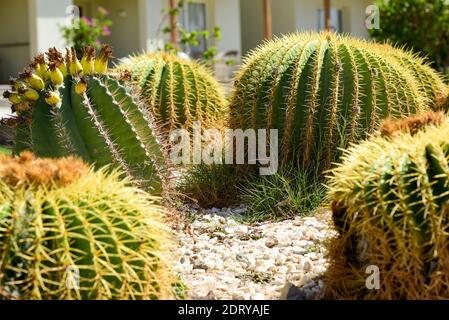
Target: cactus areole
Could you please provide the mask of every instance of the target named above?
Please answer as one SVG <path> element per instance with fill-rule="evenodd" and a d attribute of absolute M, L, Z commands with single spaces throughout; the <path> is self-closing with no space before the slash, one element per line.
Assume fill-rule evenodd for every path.
<path fill-rule="evenodd" d="M 246 60 L 237 77 L 231 104 L 231 127 L 245 129 L 251 128 L 279 129 L 279 158 L 281 163 L 295 162 L 307 168 L 326 169 L 338 158 L 340 147 L 345 147 L 351 142 L 364 138 L 378 127 L 381 119 L 388 117 L 399 117 L 420 112 L 430 107 L 437 109 L 446 88 L 439 76 L 424 64 L 422 60 L 406 52 L 387 45 L 371 43 L 329 33 L 301 33 L 287 36 L 267 43 L 252 52 Z"/>
<path fill-rule="evenodd" d="M 112 54 L 111 48 L 105 44 L 97 58 L 94 47 L 85 47 L 83 58 L 79 61 L 74 50 L 67 50 L 65 57 L 53 47 L 47 53 L 38 55 L 31 64 L 17 79 L 11 79 L 11 90 L 5 91 L 5 96 L 12 104 L 12 109 L 16 116 L 16 136 L 15 153 L 19 154 L 22 150 L 30 150 L 40 157 L 58 157 L 75 155 L 90 163 L 94 163 L 97 168 L 107 165 L 118 167 L 142 186 L 157 193 L 162 189 L 161 179 L 165 171 L 165 158 L 153 125 L 151 115 L 140 104 L 136 102 L 132 93 L 123 86 L 119 76 L 115 77 L 106 74 L 107 70 L 108 60 Z"/>

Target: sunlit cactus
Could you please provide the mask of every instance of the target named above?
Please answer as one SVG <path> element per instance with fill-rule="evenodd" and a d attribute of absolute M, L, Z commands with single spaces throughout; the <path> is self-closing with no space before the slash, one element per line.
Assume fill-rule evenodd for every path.
<path fill-rule="evenodd" d="M 72 157 L 56 159 L 35 158 L 30 152 L 23 152 L 20 157 L 12 158 L 0 154 L 0 299 L 65 299 L 166 299 L 172 297 L 172 284 L 176 282 L 169 262 L 172 243 L 169 228 L 164 224 L 163 209 L 154 203 L 157 199 L 130 185 L 130 180 L 120 180 L 117 170 L 107 174 L 105 168 L 95 172 L 77 158 Z"/>
<path fill-rule="evenodd" d="M 37 155 L 43 157 L 58 157 L 76 154 L 88 163 L 94 163 L 97 168 L 110 164 L 121 169 L 138 184 L 159 193 L 162 188 L 161 178 L 166 179 L 166 167 L 164 150 L 154 128 L 154 122 L 151 115 L 137 100 L 129 89 L 124 87 L 120 78 L 106 74 L 108 61 L 112 53 L 111 47 L 104 45 L 97 58 L 94 47 L 86 47 L 80 61 L 73 49 L 67 49 L 65 56 L 54 48 L 50 49 L 45 55 L 41 54 L 20 74 L 18 79 L 11 79 L 11 89 L 5 92 L 4 96 L 12 102 L 12 110 L 16 116 L 16 138 L 15 151 L 17 155 L 24 150 L 31 150 Z"/>
<path fill-rule="evenodd" d="M 448 233 L 449 223 L 449 125 L 448 118 L 441 113 L 432 113 L 403 120 L 391 121 L 384 124 L 380 135 L 348 149 L 342 158 L 342 163 L 332 170 L 329 181 L 330 198 L 333 202 L 333 217 L 339 235 L 328 244 L 330 264 L 326 277 L 326 294 L 329 298 L 354 299 L 448 299 L 449 267 Z M 379 289 L 370 291 L 366 286 L 367 266 L 376 266 L 380 273 Z"/>
<path fill-rule="evenodd" d="M 337 160 L 340 153 L 339 148 L 366 137 L 377 128 L 381 120 L 387 117 L 400 117 L 426 110 L 430 107 L 442 104 L 441 98 L 445 89 L 439 76 L 410 55 L 387 45 L 381 45 L 329 33 L 301 33 L 287 36 L 268 42 L 256 49 L 249 55 L 237 76 L 233 96 L 230 105 L 230 123 L 233 128 L 271 128 L 279 130 L 279 155 L 281 164 L 295 163 L 306 168 L 317 169 L 321 172 L 329 168 L 331 163 Z"/>
<path fill-rule="evenodd" d="M 125 63 L 117 67 L 118 71 L 126 70 L 130 72 L 131 80 L 138 88 L 142 99 L 144 103 L 154 116 L 158 123 L 166 132 L 178 128 L 190 129 L 194 121 L 200 121 L 203 128 L 221 128 L 226 121 L 226 101 L 219 84 L 205 67 L 197 63 L 165 53 L 152 53 L 128 58 Z"/>

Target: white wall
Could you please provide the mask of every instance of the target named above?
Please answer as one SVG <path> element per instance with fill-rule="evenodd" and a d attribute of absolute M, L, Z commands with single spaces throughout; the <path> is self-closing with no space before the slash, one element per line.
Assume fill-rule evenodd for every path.
<path fill-rule="evenodd" d="M 323 8 L 323 0 L 271 0 L 273 36 L 277 36 L 298 31 L 318 31 L 318 10 Z M 262 0 L 240 0 L 241 16 L 242 42 L 242 49 L 244 53 L 262 43 L 263 39 Z M 331 4 L 332 8 L 341 9 L 343 13 L 343 31 L 351 34 L 356 37 L 368 38 L 368 33 L 365 27 L 365 9 L 373 0 L 331 0 Z"/>
<path fill-rule="evenodd" d="M 236 50 L 241 52 L 240 12 L 239 0 L 205 0 L 208 9 L 207 24 L 208 31 L 212 32 L 214 26 L 219 26 L 222 31 L 222 40 L 217 45 L 219 51 L 223 51 Z M 138 4 L 140 20 L 140 40 L 141 46 L 149 49 L 154 45 L 153 41 L 158 39 L 165 40 L 169 40 L 169 35 L 162 32 L 162 28 L 169 25 L 169 19 L 164 17 L 163 9 L 168 7 L 170 1 L 166 0 L 139 0 Z M 203 0 L 192 0 L 199 1 L 203 2 Z"/>
<path fill-rule="evenodd" d="M 317 10 L 322 7 L 322 0 L 297 0 L 295 9 L 296 13 L 296 28 L 301 31 L 307 30 L 311 30 L 316 31 L 318 28 L 317 14 Z"/>
<path fill-rule="evenodd" d="M 241 34 L 242 50 L 244 55 L 250 50 L 258 46 L 263 40 L 263 28 L 262 11 L 263 9 L 261 0 L 240 0 L 241 18 Z"/>
<path fill-rule="evenodd" d="M 273 36 L 279 36 L 290 33 L 295 32 L 297 28 L 296 23 L 296 14 L 295 10 L 296 0 L 272 0 L 271 6 L 272 16 L 272 28 Z"/>
<path fill-rule="evenodd" d="M 3 0 L 0 12 L 0 44 L 7 44 L 14 43 L 19 45 L 0 48 L 0 83 L 5 82 L 10 75 L 15 75 L 39 52 L 44 52 L 50 47 L 54 46 L 60 49 L 64 48 L 64 41 L 61 35 L 60 28 L 66 21 L 67 14 L 66 10 L 68 6 L 72 5 L 72 0 Z"/>
<path fill-rule="evenodd" d="M 0 84 L 7 83 L 10 76 L 15 75 L 22 70 L 25 65 L 29 62 L 30 53 L 29 42 L 29 36 L 28 5 L 27 0 L 16 0 L 2 3 L 0 13 L 0 43 Z"/>
<path fill-rule="evenodd" d="M 217 45 L 219 51 L 225 51 L 237 50 L 240 54 L 242 53 L 241 38 L 240 10 L 240 0 L 215 0 L 215 10 L 214 14 L 215 18 L 215 24 L 221 28 L 222 32 L 222 39 Z"/>
<path fill-rule="evenodd" d="M 61 35 L 60 28 L 66 21 L 67 16 L 66 11 L 67 7 L 73 4 L 72 0 L 28 0 L 29 10 L 29 23 L 30 45 L 30 53 L 33 57 L 36 53 L 45 51 L 50 47 L 54 46 L 60 49 L 64 48 L 64 41 Z"/>
<path fill-rule="evenodd" d="M 111 44 L 113 48 L 115 57 L 120 58 L 128 55 L 134 52 L 138 52 L 142 49 L 140 35 L 139 8 L 139 0 L 75 0 L 76 5 L 82 6 L 83 10 L 83 14 L 92 18 L 97 16 L 97 8 L 101 6 L 107 9 L 110 12 L 108 17 L 113 23 L 111 30 L 111 36 L 102 39 L 103 41 Z"/>
<path fill-rule="evenodd" d="M 342 10 L 343 14 L 343 31 L 351 34 L 356 37 L 368 38 L 368 33 L 365 27 L 365 7 L 373 2 L 372 1 L 364 0 L 331 0 L 331 7 L 333 8 Z M 298 30 L 318 30 L 318 10 L 323 8 L 323 0 L 296 0 L 296 25 Z"/>
<path fill-rule="evenodd" d="M 263 9 L 262 0 L 241 0 L 240 4 L 241 10 L 242 47 L 244 54 L 256 47 L 263 42 Z M 297 19 L 296 0 L 271 0 L 272 28 L 273 36 L 280 36 L 297 31 Z M 303 0 L 308 2 L 312 2 L 312 0 Z"/>
<path fill-rule="evenodd" d="M 94 0 L 94 12 L 98 6 L 102 6 L 109 10 L 110 15 L 109 16 L 113 23 L 111 30 L 111 36 L 104 39 L 104 40 L 112 45 L 114 50 L 114 56 L 118 58 L 124 57 L 134 52 L 139 52 L 141 49 L 139 31 L 139 23 L 138 0 Z"/>
<path fill-rule="evenodd" d="M 168 0 L 139 0 L 139 28 L 140 30 L 139 35 L 140 43 L 140 47 L 146 50 L 151 50 L 155 44 L 154 41 L 157 41 L 158 38 L 165 39 L 168 37 L 162 33 L 157 31 L 164 29 L 163 28 L 168 25 L 168 19 L 163 23 L 163 16 L 162 11 L 168 4 Z"/>

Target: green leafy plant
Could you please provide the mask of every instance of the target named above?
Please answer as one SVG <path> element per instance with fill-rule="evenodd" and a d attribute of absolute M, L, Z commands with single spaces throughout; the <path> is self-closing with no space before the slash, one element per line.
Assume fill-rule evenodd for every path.
<path fill-rule="evenodd" d="M 117 72 L 130 72 L 131 82 L 137 85 L 141 99 L 154 117 L 157 123 L 162 127 L 164 132 L 168 133 L 177 128 L 191 129 L 193 121 L 200 121 L 202 128 L 222 128 L 227 117 L 227 103 L 221 87 L 208 70 L 200 64 L 180 58 L 174 55 L 162 52 L 130 57 L 125 62 L 117 67 Z"/>
<path fill-rule="evenodd" d="M 448 233 L 449 221 L 449 145 L 447 139 L 449 132 L 449 120 L 439 114 L 429 114 L 391 123 L 383 127 L 382 134 L 350 148 L 345 152 L 342 163 L 330 172 L 329 187 L 329 194 L 332 201 L 334 223 L 339 234 L 329 245 L 330 266 L 326 276 L 327 295 L 334 298 L 351 299 L 447 299 L 449 295 L 447 289 L 449 278 L 447 271 L 449 267 Z M 366 267 L 372 265 L 377 266 L 382 274 L 379 290 L 370 290 L 366 288 Z"/>
<path fill-rule="evenodd" d="M 18 158 L 11 158 L 0 154 L 0 299 L 35 299 L 39 300 L 70 299 L 165 299 L 173 297 L 172 284 L 176 281 L 170 265 L 172 240 L 168 228 L 164 225 L 163 209 L 156 204 L 159 200 L 130 185 L 129 179 L 121 180 L 117 171 L 107 174 L 105 168 L 95 172 L 78 159 L 70 157 L 55 160 L 47 159 L 35 159 L 32 154 L 25 152 Z"/>
<path fill-rule="evenodd" d="M 247 207 L 245 219 L 252 221 L 260 221 L 281 219 L 289 218 L 296 215 L 308 215 L 321 204 L 324 198 L 325 189 L 318 178 L 303 170 L 294 168 L 283 168 L 281 171 L 269 176 L 255 176 L 251 177 L 241 186 L 239 197 Z"/>
<path fill-rule="evenodd" d="M 279 157 L 281 166 L 294 163 L 313 172 L 329 169 L 332 162 L 337 161 L 340 154 L 340 149 L 353 142 L 366 138 L 369 133 L 377 129 L 381 120 L 387 117 L 400 117 L 424 111 L 430 106 L 435 109 L 442 108 L 447 98 L 447 88 L 438 74 L 423 64 L 422 60 L 408 53 L 387 45 L 381 45 L 330 33 L 299 33 L 269 42 L 254 50 L 238 73 L 230 106 L 230 127 L 244 129 L 273 128 L 279 130 Z"/>
<path fill-rule="evenodd" d="M 387 41 L 421 53 L 427 56 L 435 68 L 441 71 L 449 71 L 449 3 L 445 0 L 436 0 L 432 1 L 424 0 L 412 0 L 408 1 L 396 0 L 376 0 L 374 4 L 378 6 L 380 13 L 380 29 L 370 29 L 370 35 L 375 39 L 379 41 Z"/>
<path fill-rule="evenodd" d="M 76 48 L 77 53 L 81 53 L 83 48 L 87 46 L 94 46 L 98 51 L 101 47 L 101 38 L 111 36 L 111 31 L 112 21 L 106 17 L 110 14 L 104 7 L 97 7 L 97 17 L 92 19 L 84 16 L 74 20 L 72 25 L 68 26 L 62 26 L 61 31 L 64 39 L 67 46 Z"/>
<path fill-rule="evenodd" d="M 31 150 L 37 155 L 43 157 L 58 157 L 70 155 L 77 155 L 87 162 L 92 163 L 98 168 L 108 165 L 120 168 L 139 185 L 156 193 L 160 193 L 167 173 L 166 157 L 160 143 L 161 138 L 157 135 L 153 119 L 144 106 L 140 104 L 130 90 L 124 87 L 119 75 L 115 76 L 106 74 L 108 59 L 112 53 L 111 48 L 105 44 L 97 58 L 93 47 L 86 47 L 81 61 L 78 60 L 75 50 L 68 50 L 65 58 L 55 49 L 50 49 L 47 54 L 36 57 L 31 66 L 21 73 L 19 79 L 12 79 L 11 90 L 5 91 L 5 97 L 9 99 L 16 116 L 15 153 L 19 154 L 22 150 Z"/>

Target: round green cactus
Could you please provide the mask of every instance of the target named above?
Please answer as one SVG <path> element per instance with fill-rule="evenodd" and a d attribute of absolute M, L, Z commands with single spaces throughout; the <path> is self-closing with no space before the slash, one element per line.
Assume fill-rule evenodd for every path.
<path fill-rule="evenodd" d="M 387 45 L 380 45 L 343 36 L 326 33 L 301 33 L 287 36 L 267 43 L 252 52 L 247 59 L 237 77 L 230 107 L 230 123 L 233 128 L 263 128 L 279 130 L 280 162 L 284 164 L 294 162 L 304 167 L 322 170 L 327 169 L 339 156 L 339 148 L 345 147 L 350 143 L 364 138 L 376 129 L 383 118 L 390 117 L 400 117 L 426 110 L 428 105 L 436 104 L 443 94 L 444 85 L 438 75 L 409 55 Z M 434 90 L 423 90 L 431 85 Z"/>
<path fill-rule="evenodd" d="M 79 61 L 74 50 L 68 50 L 65 58 L 55 49 L 50 49 L 46 54 L 37 56 L 30 66 L 16 79 L 11 79 L 11 90 L 5 91 L 5 97 L 11 101 L 13 110 L 16 115 L 16 155 L 25 150 L 32 150 L 36 155 L 44 157 L 58 157 L 70 155 L 77 155 L 87 162 L 92 163 L 98 168 L 111 164 L 118 167 L 142 186 L 155 192 L 160 192 L 162 188 L 161 178 L 165 178 L 167 169 L 164 151 L 153 120 L 148 111 L 138 103 L 131 92 L 123 86 L 122 81 L 110 75 L 106 75 L 108 59 L 112 53 L 111 48 L 105 45 L 97 58 L 93 48 L 86 47 L 83 58 Z"/>
<path fill-rule="evenodd" d="M 141 98 L 154 116 L 158 124 L 163 128 L 164 132 L 169 132 L 174 129 L 179 128 L 190 129 L 194 121 L 200 121 L 203 128 L 221 128 L 224 124 L 227 108 L 226 101 L 219 84 L 210 74 L 208 70 L 200 64 L 170 54 L 162 53 L 151 53 L 128 58 L 126 62 L 117 67 L 118 72 L 126 70 L 131 73 L 131 81 L 137 85 Z"/>
<path fill-rule="evenodd" d="M 449 251 L 447 245 L 449 238 L 447 231 L 449 227 L 449 144 L 447 140 L 449 133 L 449 123 L 446 117 L 437 116 L 427 117 L 424 122 L 418 116 L 384 130 L 385 136 L 377 136 L 347 150 L 343 157 L 343 163 L 332 170 L 329 183 L 330 196 L 333 201 L 333 218 L 339 234 L 331 243 L 329 248 L 330 264 L 327 276 L 327 295 L 338 298 L 411 299 L 424 299 L 449 298 L 447 287 L 449 280 Z M 380 271 L 380 290 L 367 290 L 366 285 L 366 267 L 371 265 L 377 266 Z M 423 123 L 428 123 L 424 129 L 417 130 Z M 404 133 L 395 131 L 411 128 Z"/>
<path fill-rule="evenodd" d="M 77 158 L 45 159 L 35 159 L 31 153 L 23 152 L 19 158 L 11 158 L 0 154 L 0 299 L 164 299 L 172 297 L 172 285 L 175 281 L 170 264 L 171 241 L 169 229 L 163 224 L 163 210 L 154 202 L 158 200 L 130 185 L 128 180 L 120 180 L 117 170 L 108 175 L 104 169 L 94 172 Z"/>

